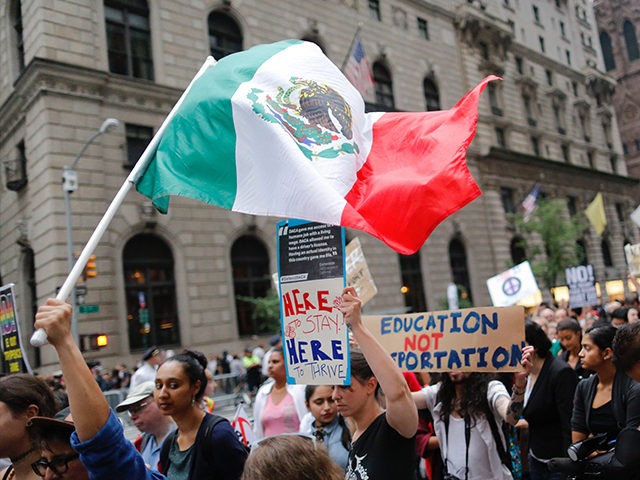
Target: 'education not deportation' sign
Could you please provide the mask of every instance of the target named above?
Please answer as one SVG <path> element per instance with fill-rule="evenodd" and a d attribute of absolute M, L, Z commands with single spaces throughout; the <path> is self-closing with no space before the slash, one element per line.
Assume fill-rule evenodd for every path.
<path fill-rule="evenodd" d="M 491 307 L 396 315 L 368 316 L 363 317 L 364 323 L 390 354 L 401 370 L 410 372 L 427 371 L 510 372 L 520 370 L 521 351 L 524 346 L 524 308 L 519 306 L 511 307 Z"/>

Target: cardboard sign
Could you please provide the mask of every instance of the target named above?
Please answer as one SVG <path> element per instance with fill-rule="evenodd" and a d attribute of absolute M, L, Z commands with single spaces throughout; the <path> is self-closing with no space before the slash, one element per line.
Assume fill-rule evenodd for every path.
<path fill-rule="evenodd" d="M 377 294 L 377 289 L 368 267 L 359 239 L 355 238 L 346 246 L 346 260 L 347 286 L 353 286 L 356 290 L 357 294 L 361 301 L 363 306 Z"/>
<path fill-rule="evenodd" d="M 565 271 L 566 281 L 569 288 L 569 307 L 576 308 L 587 306 L 594 306 L 599 304 L 595 283 L 595 279 L 594 270 L 592 265 L 582 265 L 566 268 Z"/>
<path fill-rule="evenodd" d="M 629 270 L 633 275 L 640 276 L 640 244 L 636 244 L 632 245 L 627 243 L 624 247 L 625 255 Z"/>
<path fill-rule="evenodd" d="M 519 301 L 539 290 L 529 262 L 526 261 L 518 265 L 487 280 L 487 286 L 494 306 L 501 307 L 514 305 Z"/>
<path fill-rule="evenodd" d="M 0 371 L 7 373 L 32 373 L 28 360 L 24 352 L 20 336 L 18 316 L 13 290 L 14 284 L 8 284 L 0 288 L 0 336 L 2 356 L 2 367 Z"/>
<path fill-rule="evenodd" d="M 380 316 L 365 316 L 362 321 L 388 352 L 402 371 L 413 372 L 425 371 L 432 372 L 460 371 L 467 372 L 511 372 L 520 371 L 521 350 L 524 346 L 524 308 L 519 306 L 498 308 L 491 307 L 420 313 Z"/>
<path fill-rule="evenodd" d="M 297 220 L 278 222 L 277 233 L 278 269 L 283 346 L 288 384 L 350 385 L 350 373 L 348 332 L 343 320 L 343 316 L 338 308 L 345 282 L 344 231 L 341 227 Z"/>

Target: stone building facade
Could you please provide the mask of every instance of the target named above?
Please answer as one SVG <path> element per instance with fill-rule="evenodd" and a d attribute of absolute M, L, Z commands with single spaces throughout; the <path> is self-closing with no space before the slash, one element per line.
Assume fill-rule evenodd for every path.
<path fill-rule="evenodd" d="M 636 178 L 640 177 L 640 44 L 638 37 L 640 33 L 640 7 L 637 2 L 630 0 L 600 0 L 595 3 L 594 7 L 599 30 L 599 37 L 603 54 L 605 70 L 618 81 L 614 98 L 614 105 L 617 116 L 620 121 L 620 133 L 623 144 L 623 150 L 629 174 Z"/>
<path fill-rule="evenodd" d="M 442 308 L 450 281 L 464 286 L 476 306 L 491 304 L 485 280 L 518 261 L 513 228 L 506 214 L 515 211 L 537 181 L 547 197 L 567 198 L 568 210 L 583 210 L 598 191 L 604 194 L 609 229 L 602 240 L 590 229 L 582 240 L 599 281 L 626 278 L 622 244 L 640 240 L 627 218 L 634 207 L 632 193 L 639 183 L 628 177 L 612 103 L 613 80 L 605 74 L 591 3 L 581 0 L 311 0 L 105 0 L 99 3 L 82 0 L 0 0 L 0 90 L 0 157 L 3 161 L 0 195 L 0 281 L 16 283 L 24 339 L 30 335 L 34 307 L 56 292 L 68 272 L 62 173 L 108 118 L 118 118 L 120 125 L 95 137 L 77 162 L 78 190 L 71 195 L 74 249 L 81 250 L 141 152 L 209 52 L 216 56 L 285 38 L 300 38 L 316 42 L 338 66 L 345 60 L 357 26 L 376 80 L 376 97 L 366 98 L 370 110 L 418 111 L 450 108 L 469 89 L 490 73 L 505 78 L 483 95 L 476 137 L 467 154 L 469 166 L 484 195 L 442 223 L 415 256 L 401 257 L 379 241 L 363 233 L 348 231 L 348 238 L 359 237 L 379 292 L 366 308 L 372 313 Z M 145 198 L 131 191 L 96 249 L 98 277 L 86 280 L 85 304 L 100 305 L 97 313 L 79 313 L 79 334 L 108 333 L 109 347 L 86 355 L 103 359 L 106 364 L 134 361 L 146 345 L 187 346 L 209 352 L 238 351 L 261 330 L 251 316 L 251 306 L 236 296 L 263 296 L 270 287 L 271 272 L 276 271 L 275 219 L 235 214 L 185 199 L 174 199 L 167 216 L 156 215 Z M 56 361 L 46 346 L 38 352 L 30 350 L 32 361 L 46 367 Z"/>

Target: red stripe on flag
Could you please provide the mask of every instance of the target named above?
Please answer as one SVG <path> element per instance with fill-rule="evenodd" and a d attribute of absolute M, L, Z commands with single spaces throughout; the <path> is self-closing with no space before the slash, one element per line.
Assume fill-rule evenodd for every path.
<path fill-rule="evenodd" d="M 341 225 L 363 230 L 382 240 L 399 253 L 408 254 L 415 253 L 441 221 L 479 196 L 481 192 L 466 166 L 466 150 L 475 134 L 478 115 L 477 111 L 480 94 L 489 81 L 498 78 L 492 76 L 487 78 L 468 93 L 451 110 L 432 112 L 386 113 L 373 126 L 373 145 L 366 162 L 358 173 L 358 179 L 346 197 L 347 203 L 341 219 Z"/>

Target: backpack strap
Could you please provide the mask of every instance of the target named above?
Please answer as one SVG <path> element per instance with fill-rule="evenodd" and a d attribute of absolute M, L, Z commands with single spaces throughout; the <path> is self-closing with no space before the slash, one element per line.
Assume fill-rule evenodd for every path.
<path fill-rule="evenodd" d="M 489 405 L 488 400 L 486 400 L 483 405 L 484 413 L 489 424 L 495 444 L 496 444 L 498 454 L 501 461 L 511 473 L 512 469 L 512 462 L 510 453 L 507 451 L 502 439 L 499 434 L 494 415 Z M 507 441 L 506 436 L 505 437 L 505 441 Z"/>
<path fill-rule="evenodd" d="M 223 417 L 213 414 L 206 414 L 203 420 L 203 424 L 200 428 L 204 427 L 202 434 L 203 441 L 201 443 L 197 437 L 196 440 L 196 451 L 201 450 L 205 445 L 208 452 L 213 452 L 213 447 L 210 442 L 210 434 L 213 429 L 219 423 L 227 420 Z M 172 444 L 177 441 L 178 430 L 176 429 L 169 434 L 163 443 L 160 454 L 159 469 L 161 473 L 166 474 L 170 465 L 169 452 Z M 210 454 L 206 453 L 200 457 L 204 458 L 207 462 L 210 458 Z"/>
<path fill-rule="evenodd" d="M 161 449 L 159 462 L 158 469 L 161 473 L 166 474 L 170 465 L 169 456 L 170 447 L 173 443 L 177 441 L 178 430 L 175 429 L 167 435 L 162 445 Z"/>

